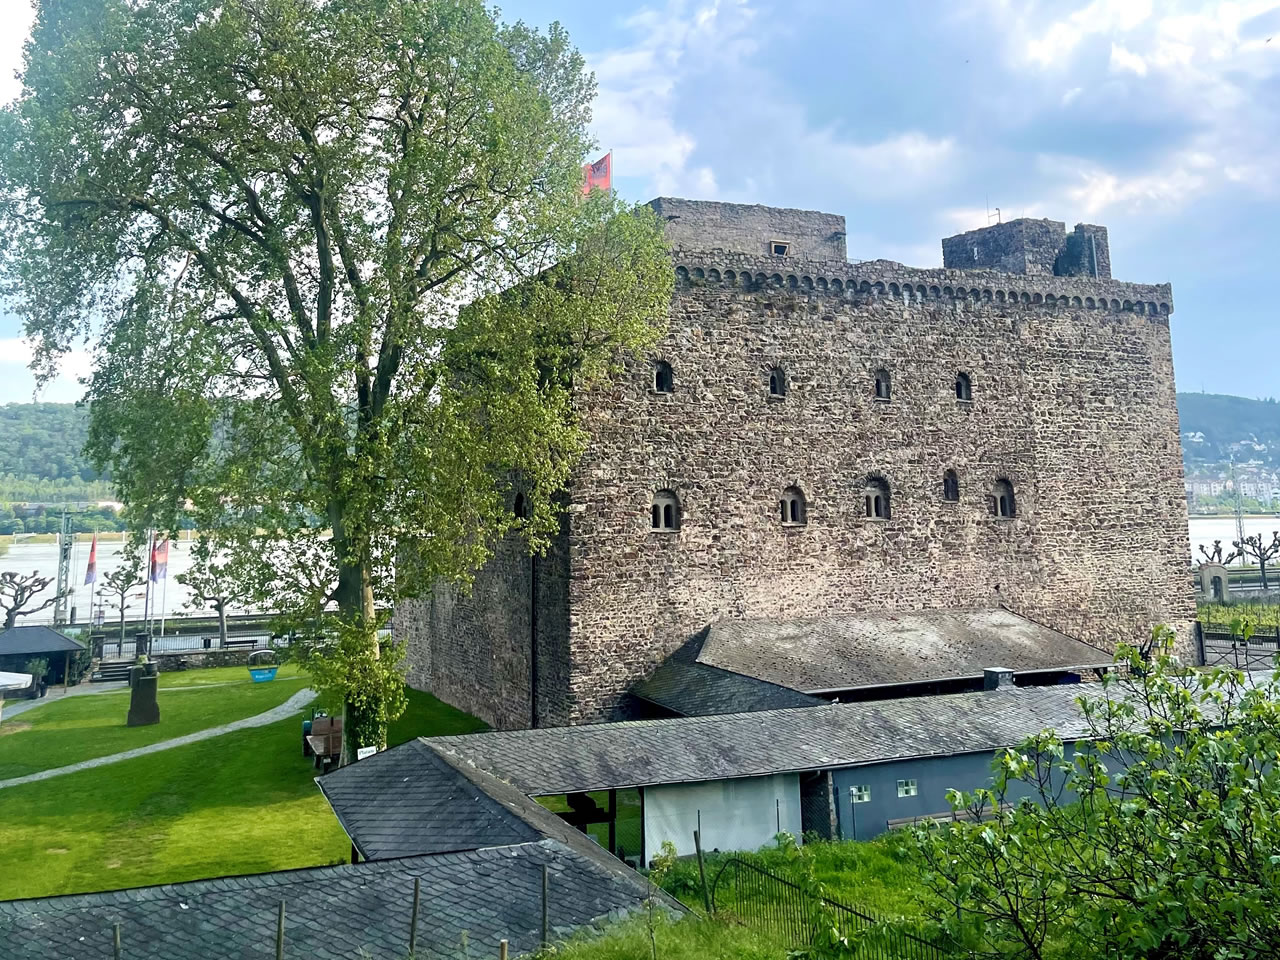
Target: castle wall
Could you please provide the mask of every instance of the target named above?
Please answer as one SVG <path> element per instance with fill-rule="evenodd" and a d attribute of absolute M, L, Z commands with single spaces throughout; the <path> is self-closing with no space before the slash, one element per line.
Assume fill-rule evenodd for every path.
<path fill-rule="evenodd" d="M 628 376 L 581 399 L 591 443 L 571 490 L 569 609 L 573 665 L 568 720 L 582 722 L 618 715 L 626 688 L 694 633 L 718 618 L 798 618 L 832 612 L 1007 605 L 1014 611 L 1102 647 L 1144 637 L 1156 620 L 1186 629 L 1194 613 L 1187 570 L 1189 548 L 1168 322 L 1170 288 L 1092 279 L 907 268 L 887 262 L 778 264 L 759 257 L 679 253 L 670 331 L 653 353 L 673 365 L 676 387 L 670 395 L 652 393 L 649 357 L 632 364 Z M 676 490 L 684 513 L 679 533 L 651 532 L 648 509 L 655 489 Z M 882 476 L 892 487 L 892 519 L 866 519 L 862 495 L 868 475 Z M 793 484 L 807 495 L 808 525 L 784 528 L 778 517 L 778 496 Z M 999 477 L 1015 484 L 1018 517 L 1007 522 L 991 517 L 986 498 Z M 768 367 L 782 364 L 789 387 L 784 400 L 768 398 Z M 942 473 L 950 467 L 960 474 L 960 502 L 942 500 Z M 882 367 L 892 375 L 892 399 L 874 400 L 873 373 Z M 972 403 L 957 401 L 954 381 L 961 370 L 972 377 Z"/>
<path fill-rule="evenodd" d="M 407 680 L 412 687 L 423 689 L 503 730 L 534 726 L 531 700 L 536 685 L 538 726 L 565 723 L 569 668 L 567 606 L 567 539 L 562 532 L 544 557 L 531 558 L 520 536 L 511 533 L 495 546 L 493 558 L 477 573 L 469 590 L 455 583 L 439 582 L 425 598 L 401 602 L 395 613 L 392 630 L 397 640 L 406 640 Z M 535 681 L 532 637 L 536 622 L 538 640 Z M 537 604 L 531 603 L 536 589 Z"/>
<path fill-rule="evenodd" d="M 844 260 L 846 256 L 845 219 L 839 215 L 787 208 L 667 198 L 658 198 L 650 202 L 664 224 L 667 238 L 673 247 L 701 250 L 719 250 L 762 257 L 770 252 L 768 246 L 771 239 L 789 243 L 789 256 L 795 258 L 828 259 Z"/>

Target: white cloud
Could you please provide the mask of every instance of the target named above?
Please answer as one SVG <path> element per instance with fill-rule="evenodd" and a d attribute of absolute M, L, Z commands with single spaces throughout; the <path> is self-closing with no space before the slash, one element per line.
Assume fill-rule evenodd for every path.
<path fill-rule="evenodd" d="M 1042 28 L 1025 22 L 1035 14 L 1036 7 L 1023 14 L 1023 30 L 1016 29 L 1008 33 L 1011 40 L 1017 38 L 1016 48 L 1022 57 L 1045 67 L 1061 67 L 1085 39 L 1096 34 L 1110 35 L 1134 30 L 1148 19 L 1152 12 L 1152 0 L 1094 0 L 1063 19 L 1054 21 Z M 1003 2 L 998 4 L 1007 15 L 1009 6 Z M 1061 9 L 1056 2 L 1051 9 Z"/>
<path fill-rule="evenodd" d="M 1111 45 L 1110 60 L 1110 70 L 1116 73 L 1128 71 L 1144 77 L 1147 73 L 1147 63 L 1141 56 L 1130 51 L 1113 41 Z"/>
<path fill-rule="evenodd" d="M 23 338 L 0 338 L 0 403 L 29 402 L 35 399 L 52 402 L 75 402 L 82 398 L 85 387 L 78 381 L 89 376 L 92 370 L 92 358 L 87 350 L 72 350 L 61 359 L 58 376 L 38 389 L 36 380 L 29 367 L 32 356 L 31 345 Z"/>
<path fill-rule="evenodd" d="M 615 150 L 615 168 L 620 176 L 645 178 L 655 194 L 680 193 L 706 198 L 717 196 L 718 189 L 714 171 L 705 166 L 689 169 L 687 163 L 698 144 L 692 132 L 682 128 L 675 119 L 680 84 L 691 72 L 729 69 L 754 49 L 754 40 L 748 28 L 757 13 L 747 0 L 713 0 L 692 7 L 686 0 L 669 0 L 662 10 L 646 7 L 624 21 L 624 27 L 636 38 L 630 46 L 601 52 L 587 57 L 599 84 L 592 129 L 602 148 Z"/>

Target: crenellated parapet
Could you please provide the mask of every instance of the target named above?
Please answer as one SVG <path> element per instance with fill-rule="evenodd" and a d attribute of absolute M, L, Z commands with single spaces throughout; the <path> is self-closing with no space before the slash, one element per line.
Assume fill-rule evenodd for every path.
<path fill-rule="evenodd" d="M 1174 310 L 1170 284 L 1137 284 L 1096 277 L 1016 274 L 1001 271 L 913 268 L 886 259 L 859 263 L 762 257 L 716 250 L 704 252 L 679 249 L 672 252 L 678 286 L 717 286 L 748 291 L 786 290 L 809 296 L 833 297 L 851 300 L 890 297 L 909 305 L 933 301 L 995 306 L 1014 303 L 1030 308 L 1126 312 L 1165 318 Z"/>

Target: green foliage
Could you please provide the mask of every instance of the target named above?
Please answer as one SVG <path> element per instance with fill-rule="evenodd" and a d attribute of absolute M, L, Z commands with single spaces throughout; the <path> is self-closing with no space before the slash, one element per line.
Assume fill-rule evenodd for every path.
<path fill-rule="evenodd" d="M 88 433 L 88 411 L 71 404 L 46 403 L 0 404 L 0 500 L 53 502 L 107 499 L 112 495 L 109 477 L 102 476 L 82 453 Z M 13 532 L 3 529 L 4 517 L 0 514 L 0 533 Z"/>
<path fill-rule="evenodd" d="M 562 30 L 499 23 L 480 0 L 64 0 L 40 2 L 17 99 L 0 116 L 1 266 L 45 373 L 82 337 L 97 342 L 87 449 L 95 466 L 110 470 L 135 527 L 176 528 L 187 503 L 197 524 L 244 560 L 236 566 L 254 596 L 305 621 L 333 603 L 347 625 L 327 652 L 341 662 L 315 671 L 318 682 L 348 695 L 348 737 L 377 743 L 395 711 L 392 650 L 379 648 L 374 612 L 426 591 L 437 578 L 465 580 L 490 555 L 493 539 L 518 526 L 535 548 L 556 528 L 555 500 L 585 442 L 571 398 L 606 376 L 626 351 L 645 349 L 660 333 L 673 279 L 660 227 L 651 209 L 630 210 L 599 191 L 584 200 L 579 191 L 593 81 Z M 532 509 L 521 519 L 511 510 L 515 484 Z"/>
<path fill-rule="evenodd" d="M 786 955 L 786 947 L 765 933 L 729 922 L 707 921 L 691 916 L 677 919 L 660 914 L 655 922 L 653 938 L 645 921 L 638 919 L 613 924 L 600 933 L 585 931 L 569 941 L 542 952 L 538 957 L 564 960 L 650 960 L 654 942 L 661 960 L 782 960 Z"/>
<path fill-rule="evenodd" d="M 22 672 L 32 675 L 34 684 L 37 686 L 43 681 L 48 672 L 49 664 L 47 658 L 32 658 L 24 663 Z"/>
<path fill-rule="evenodd" d="M 1090 737 L 1073 749 L 1052 731 L 1045 731 L 997 757 L 993 788 L 952 796 L 952 804 L 971 818 L 919 830 L 915 839 L 929 868 L 924 879 L 937 899 L 930 913 L 957 941 L 980 957 L 1069 957 L 1083 952 L 1114 958 L 1265 958 L 1280 954 L 1280 927 L 1273 910 L 1280 887 L 1280 707 L 1280 675 L 1254 679 L 1230 670 L 1187 671 L 1164 653 L 1147 662 L 1135 649 L 1120 653 L 1121 673 L 1109 675 L 1102 695 L 1080 698 Z"/>
<path fill-rule="evenodd" d="M 1272 603 L 1264 603 L 1254 599 L 1232 600 L 1228 603 L 1216 602 L 1198 602 L 1197 607 L 1197 617 L 1205 626 L 1228 627 L 1238 618 L 1243 618 L 1255 625 L 1275 627 L 1280 624 L 1280 602 Z"/>

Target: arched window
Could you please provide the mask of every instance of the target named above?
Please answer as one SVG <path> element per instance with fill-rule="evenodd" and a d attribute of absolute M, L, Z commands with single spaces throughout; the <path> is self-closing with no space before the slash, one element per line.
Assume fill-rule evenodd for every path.
<path fill-rule="evenodd" d="M 786 396 L 787 387 L 785 374 L 781 366 L 774 366 L 769 369 L 768 385 L 770 397 L 779 398 Z"/>
<path fill-rule="evenodd" d="M 959 372 L 956 377 L 955 386 L 955 392 L 957 400 L 962 401 L 972 401 L 972 394 L 971 379 L 968 373 L 963 372 Z"/>
<path fill-rule="evenodd" d="M 991 514 L 997 518 L 1006 519 L 1013 519 L 1016 515 L 1016 503 L 1013 485 L 1006 479 L 1002 479 L 996 481 L 993 487 L 989 502 Z"/>
<path fill-rule="evenodd" d="M 514 499 L 513 509 L 513 513 L 516 518 L 525 518 L 527 514 L 526 498 L 523 492 L 517 492 Z"/>
<path fill-rule="evenodd" d="M 890 376 L 887 370 L 881 369 L 876 371 L 874 379 L 875 400 L 888 401 L 891 399 L 891 383 Z"/>
<path fill-rule="evenodd" d="M 865 502 L 865 513 L 867 518 L 888 520 L 891 516 L 890 489 L 887 481 L 879 477 L 868 478 L 864 492 Z"/>
<path fill-rule="evenodd" d="M 784 490 L 779 502 L 781 521 L 784 525 L 803 525 L 807 523 L 807 509 L 804 495 L 800 488 L 792 486 Z"/>
<path fill-rule="evenodd" d="M 654 391 L 660 393 L 672 393 L 674 388 L 674 382 L 673 369 L 669 363 L 659 360 L 654 363 Z"/>
<path fill-rule="evenodd" d="M 945 501 L 951 502 L 955 502 L 959 501 L 959 485 L 958 476 L 955 470 L 951 469 L 946 469 L 943 475 L 943 497 Z"/>
<path fill-rule="evenodd" d="M 655 493 L 652 504 L 651 513 L 651 526 L 652 530 L 673 531 L 678 530 L 680 526 L 681 512 L 679 499 L 674 492 L 668 489 L 664 489 Z"/>

